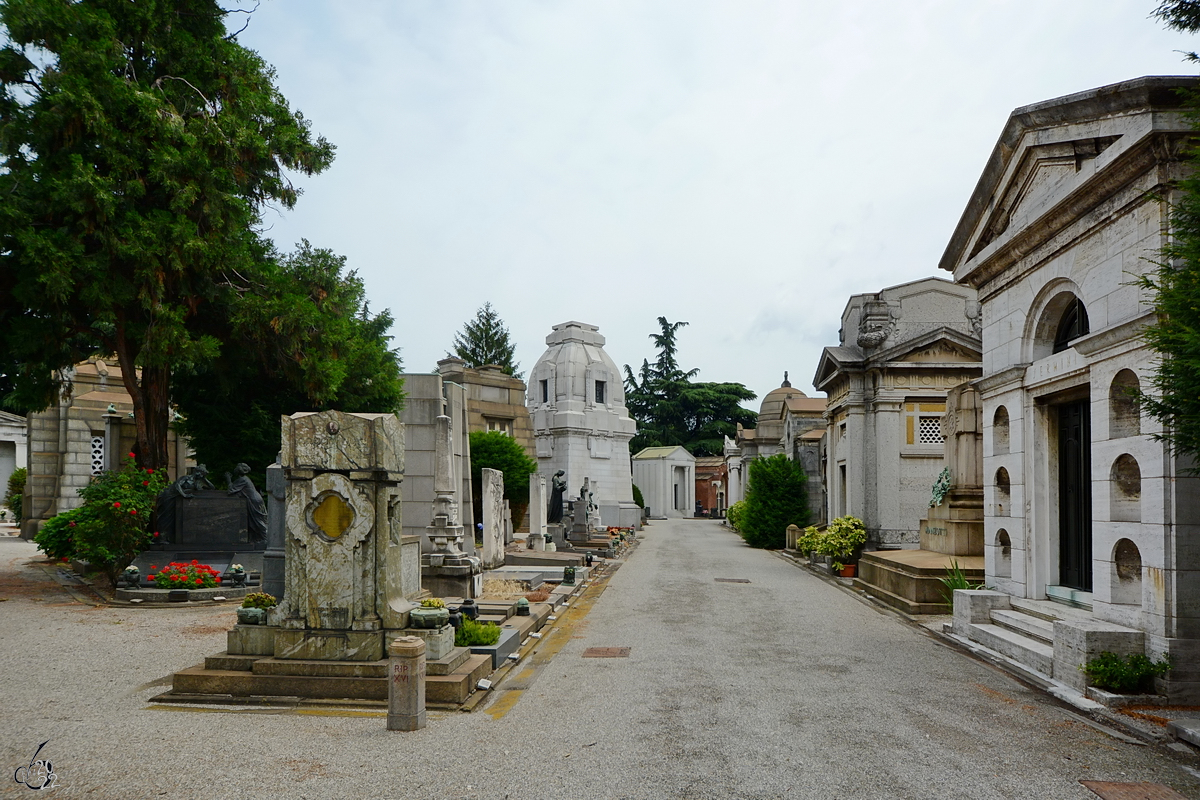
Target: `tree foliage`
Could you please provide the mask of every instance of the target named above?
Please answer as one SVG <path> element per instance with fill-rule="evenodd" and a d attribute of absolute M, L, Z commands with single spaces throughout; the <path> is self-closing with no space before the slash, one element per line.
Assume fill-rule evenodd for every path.
<path fill-rule="evenodd" d="M 270 269 L 260 271 L 259 281 L 238 294 L 232 307 L 210 305 L 208 325 L 219 331 L 224 344 L 218 356 L 206 364 L 176 374 L 173 396 L 183 416 L 177 428 L 190 439 L 198 461 L 207 465 L 214 476 L 230 472 L 239 461 L 252 466 L 251 477 L 262 487 L 263 468 L 274 460 L 280 448 L 280 416 L 303 411 L 334 409 L 350 412 L 398 412 L 403 400 L 399 355 L 389 347 L 392 319 L 388 310 L 373 316 L 366 302 L 364 285 L 355 272 L 344 273 L 345 258 L 303 242 L 289 255 L 269 254 Z"/>
<path fill-rule="evenodd" d="M 529 488 L 530 476 L 537 470 L 537 463 L 527 455 L 523 447 L 512 437 L 500 431 L 474 431 L 469 434 L 471 469 L 475 498 L 476 520 L 482 521 L 482 468 L 500 470 L 504 475 L 504 498 L 510 502 L 514 525 L 520 525 L 529 502 Z"/>
<path fill-rule="evenodd" d="M 775 549 L 784 547 L 786 543 L 786 528 L 793 523 L 802 528 L 806 525 L 809 515 L 806 486 L 806 475 L 801 465 L 788 459 L 784 453 L 754 459 L 749 462 L 749 480 L 742 517 L 737 527 L 745 541 L 753 547 Z"/>
<path fill-rule="evenodd" d="M 226 10 L 212 0 L 78 0 L 6 0 L 0 8 L 0 197 L 0 352 L 6 353 L 7 405 L 20 410 L 44 408 L 55 400 L 63 370 L 93 353 L 115 354 L 135 410 L 138 462 L 144 467 L 165 467 L 171 383 L 176 370 L 210 363 L 221 353 L 221 339 L 202 322 L 213 305 L 228 307 L 259 278 L 265 249 L 256 232 L 265 203 L 291 208 L 299 195 L 286 172 L 319 173 L 330 164 L 334 150 L 277 91 L 272 69 L 225 30 Z"/>
<path fill-rule="evenodd" d="M 511 342 L 509 331 L 491 304 L 487 302 L 478 310 L 475 318 L 464 323 L 463 330 L 454 336 L 454 355 L 463 360 L 469 367 L 476 368 L 488 365 L 500 365 L 506 374 L 522 379 L 522 373 L 518 372 L 519 363 L 514 362 L 515 345 Z"/>
<path fill-rule="evenodd" d="M 754 399 L 757 395 L 739 383 L 691 382 L 699 370 L 684 371 L 678 366 L 676 336 L 686 322 L 670 322 L 664 317 L 658 317 L 660 333 L 650 334 L 658 353 L 655 363 L 644 360 L 637 375 L 625 364 L 625 404 L 639 429 L 631 443 L 632 452 L 637 452 L 646 447 L 680 445 L 696 456 L 721 455 L 725 436 L 733 436 L 739 423 L 751 428 L 757 420 L 756 413 L 740 406 L 741 402 Z"/>
<path fill-rule="evenodd" d="M 1200 456 L 1200 292 L 1200 148 L 1193 145 L 1187 155 L 1193 172 L 1178 184 L 1178 199 L 1171 209 L 1171 241 L 1163 249 L 1161 262 L 1152 274 L 1141 276 L 1140 284 L 1154 292 L 1157 320 L 1145 330 L 1145 341 L 1159 356 L 1158 368 L 1150 381 L 1153 391 L 1136 392 L 1143 410 L 1163 424 L 1163 432 L 1160 436 L 1177 454 Z M 1161 3 L 1155 14 L 1171 28 L 1191 32 L 1200 31 L 1200 3 L 1182 0 Z M 1192 127 L 1200 127 L 1200 91 L 1188 92 L 1186 103 Z"/>

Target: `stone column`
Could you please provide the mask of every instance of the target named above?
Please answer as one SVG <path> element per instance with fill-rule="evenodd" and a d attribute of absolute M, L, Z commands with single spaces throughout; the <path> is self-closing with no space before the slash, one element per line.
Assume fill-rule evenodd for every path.
<path fill-rule="evenodd" d="M 266 468 L 267 510 L 267 537 L 266 548 L 263 555 L 262 590 L 280 600 L 285 596 L 285 554 L 286 508 L 285 504 L 287 483 L 283 468 L 278 460 Z"/>
<path fill-rule="evenodd" d="M 547 502 L 546 479 L 545 475 L 536 475 L 531 487 L 531 494 L 529 511 L 530 517 L 530 535 L 538 534 L 544 537 L 546 533 L 548 501 Z"/>
<path fill-rule="evenodd" d="M 398 731 L 414 731 L 426 727 L 425 692 L 426 664 L 425 642 L 415 635 L 395 638 L 388 646 L 389 666 L 389 686 L 387 730 Z"/>

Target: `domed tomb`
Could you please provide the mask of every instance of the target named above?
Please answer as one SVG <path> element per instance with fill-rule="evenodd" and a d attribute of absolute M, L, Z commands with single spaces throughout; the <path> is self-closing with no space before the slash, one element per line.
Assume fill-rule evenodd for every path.
<path fill-rule="evenodd" d="M 641 512 L 633 501 L 629 443 L 637 429 L 626 408 L 621 372 L 603 348 L 605 340 L 596 326 L 571 320 L 554 326 L 546 341 L 548 348 L 530 371 L 526 402 L 533 424 L 539 475 L 545 476 L 548 485 L 558 469 L 565 472 L 567 498 L 577 498 L 585 478 L 590 479 L 590 487 L 604 525 L 637 526 Z"/>

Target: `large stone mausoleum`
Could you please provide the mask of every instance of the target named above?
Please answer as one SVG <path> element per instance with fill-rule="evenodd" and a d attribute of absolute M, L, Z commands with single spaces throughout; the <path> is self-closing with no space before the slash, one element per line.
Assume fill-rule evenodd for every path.
<path fill-rule="evenodd" d="M 1163 685 L 1174 697 L 1200 701 L 1200 484 L 1184 472 L 1189 465 L 1153 438 L 1163 428 L 1141 412 L 1132 390 L 1148 387 L 1157 362 L 1139 335 L 1154 320 L 1153 297 L 1136 279 L 1152 270 L 1170 231 L 1170 202 L 1177 197 L 1175 182 L 1185 174 L 1184 146 L 1196 134 L 1181 110 L 1180 88 L 1195 86 L 1195 78 L 1147 77 L 1050 100 L 1014 110 L 1005 126 L 939 265 L 978 293 L 983 313 L 983 378 L 976 383 L 982 397 L 986 582 L 1004 595 L 998 599 L 974 592 L 964 601 L 1012 604 L 1052 600 L 1090 612 L 1087 626 L 1062 639 L 1063 622 L 1055 623 L 1053 638 L 1053 677 L 1072 684 L 1082 681 L 1076 666 L 1100 648 L 1172 656 L 1175 665 Z M 982 636 L 972 612 L 960 610 L 956 599 L 956 632 Z"/>
<path fill-rule="evenodd" d="M 928 507 L 931 489 L 943 465 L 943 435 L 940 427 L 948 390 L 980 375 L 979 307 L 973 288 L 931 277 L 851 297 L 843 312 L 838 345 L 824 348 L 813 385 L 827 394 L 825 479 L 829 519 L 851 514 L 865 521 L 868 537 L 867 549 L 912 548 L 919 547 L 919 523 Z"/>
<path fill-rule="evenodd" d="M 526 403 L 533 421 L 538 473 L 549 481 L 558 470 L 565 471 L 568 498 L 577 497 L 586 477 L 590 480 L 591 490 L 604 525 L 638 526 L 641 511 L 633 501 L 629 444 L 637 427 L 627 411 L 621 372 L 603 348 L 605 340 L 594 325 L 571 321 L 555 325 L 546 339 L 547 349 L 530 371 Z"/>

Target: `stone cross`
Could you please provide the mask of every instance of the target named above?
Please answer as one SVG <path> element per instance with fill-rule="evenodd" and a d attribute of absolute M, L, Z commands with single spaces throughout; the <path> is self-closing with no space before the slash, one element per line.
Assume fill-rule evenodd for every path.
<path fill-rule="evenodd" d="M 503 514 L 503 539 L 506 545 L 511 544 L 514 540 L 514 528 L 510 503 L 505 499 Z"/>
<path fill-rule="evenodd" d="M 483 468 L 481 480 L 482 484 L 483 540 L 482 552 L 483 568 L 490 569 L 503 565 L 505 557 L 503 532 L 504 488 L 502 471 Z"/>

